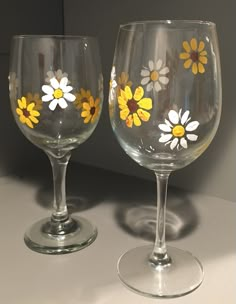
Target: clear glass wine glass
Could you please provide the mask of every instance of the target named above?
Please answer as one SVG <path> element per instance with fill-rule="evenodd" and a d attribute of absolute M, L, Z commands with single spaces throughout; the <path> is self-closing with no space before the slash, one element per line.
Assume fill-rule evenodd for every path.
<path fill-rule="evenodd" d="M 165 221 L 167 186 L 170 173 L 175 170 L 185 167 L 195 160 L 204 152 L 211 142 L 216 132 L 220 120 L 221 108 L 221 82 L 220 61 L 215 23 L 200 21 L 178 21 L 166 20 L 164 21 L 151 21 L 137 22 L 121 25 L 118 33 L 110 82 L 109 107 L 110 118 L 113 130 L 121 146 L 128 155 L 140 165 L 154 171 L 157 183 L 157 213 L 156 236 L 155 244 L 131 249 L 122 256 L 118 263 L 118 274 L 123 283 L 131 289 L 145 295 L 155 297 L 176 297 L 189 293 L 198 287 L 203 279 L 203 269 L 201 263 L 191 253 L 165 245 Z"/>
<path fill-rule="evenodd" d="M 50 218 L 43 219 L 34 224 L 26 231 L 24 239 L 28 247 L 38 252 L 50 254 L 60 254 L 67 253 L 82 249 L 92 243 L 97 235 L 97 229 L 89 221 L 82 217 L 69 216 L 66 202 L 65 181 L 67 165 L 71 155 L 71 151 L 88 139 L 96 127 L 101 113 L 103 97 L 103 84 L 98 43 L 96 37 L 68 36 L 33 36 L 26 35 L 12 37 L 10 64 L 9 83 L 11 106 L 12 112 L 19 128 L 29 141 L 46 152 L 50 160 L 53 172 L 54 194 L 53 212 Z"/>

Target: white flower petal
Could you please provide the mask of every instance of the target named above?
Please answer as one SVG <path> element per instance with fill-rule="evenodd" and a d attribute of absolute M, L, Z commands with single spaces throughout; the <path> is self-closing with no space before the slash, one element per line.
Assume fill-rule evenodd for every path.
<path fill-rule="evenodd" d="M 170 112 L 168 114 L 170 122 L 174 124 L 178 124 L 179 120 L 179 116 L 177 112 L 173 110 L 170 110 Z"/>
<path fill-rule="evenodd" d="M 60 98 L 58 101 L 59 106 L 63 109 L 65 109 L 68 105 L 64 98 Z"/>
<path fill-rule="evenodd" d="M 54 77 L 50 79 L 50 83 L 51 85 L 54 89 L 58 89 L 60 84 L 59 84 L 58 80 Z"/>
<path fill-rule="evenodd" d="M 199 125 L 199 122 L 197 121 L 193 121 L 191 122 L 187 125 L 185 129 L 187 130 L 185 131 L 193 131 L 197 129 Z"/>
<path fill-rule="evenodd" d="M 181 124 L 184 125 L 188 119 L 190 111 L 185 111 L 181 119 Z"/>
<path fill-rule="evenodd" d="M 173 128 L 172 124 L 166 119 L 165 118 L 165 123 L 172 128 Z"/>
<path fill-rule="evenodd" d="M 161 76 L 160 78 L 159 76 L 159 81 L 163 84 L 168 84 L 169 83 L 169 79 L 167 77 L 163 76 Z"/>
<path fill-rule="evenodd" d="M 196 141 L 198 138 L 198 136 L 194 134 L 188 134 L 186 135 L 188 140 L 192 141 Z"/>
<path fill-rule="evenodd" d="M 48 71 L 47 74 L 48 78 L 50 79 L 54 77 L 55 77 L 54 74 L 54 72 L 52 71 Z M 50 81 L 49 80 L 49 82 L 50 82 Z"/>
<path fill-rule="evenodd" d="M 180 144 L 183 148 L 187 149 L 188 145 L 186 139 L 185 138 L 181 138 L 180 143 Z"/>
<path fill-rule="evenodd" d="M 54 90 L 51 86 L 47 85 L 43 85 L 42 87 L 42 91 L 47 94 L 52 95 L 54 92 Z"/>
<path fill-rule="evenodd" d="M 162 134 L 160 138 L 159 137 L 159 142 L 164 143 L 168 142 L 172 137 L 172 134 Z"/>
<path fill-rule="evenodd" d="M 66 86 L 63 90 L 64 93 L 67 93 L 71 91 L 72 89 L 73 91 L 73 87 L 71 86 Z"/>
<path fill-rule="evenodd" d="M 169 126 L 165 124 L 159 124 L 158 126 L 162 131 L 167 132 L 171 132 L 172 128 Z"/>
<path fill-rule="evenodd" d="M 54 111 L 58 103 L 58 99 L 54 99 L 54 101 L 53 99 L 49 105 L 50 110 Z"/>
<path fill-rule="evenodd" d="M 147 86 L 146 88 L 148 92 L 152 90 L 153 88 L 153 82 L 150 82 Z"/>
<path fill-rule="evenodd" d="M 168 67 L 164 67 L 164 68 L 160 70 L 159 74 L 161 75 L 165 75 L 165 74 L 169 73 L 169 68 Z"/>
<path fill-rule="evenodd" d="M 68 83 L 68 81 L 67 77 L 62 77 L 64 78 L 61 78 L 59 86 L 60 86 L 60 87 L 63 91 L 64 93 L 64 90 L 66 87 Z"/>
<path fill-rule="evenodd" d="M 111 79 L 114 79 L 116 77 L 115 66 L 113 66 L 111 72 Z"/>
<path fill-rule="evenodd" d="M 173 150 L 176 146 L 178 144 L 179 140 L 178 138 L 174 138 L 171 143 L 170 146 L 171 150 Z"/>
<path fill-rule="evenodd" d="M 162 89 L 158 81 L 156 81 L 154 85 L 155 91 L 158 92 Z"/>
<path fill-rule="evenodd" d="M 141 70 L 141 76 L 144 76 L 145 77 L 150 75 L 150 71 L 146 69 L 142 69 L 144 70 Z"/>
<path fill-rule="evenodd" d="M 145 85 L 150 81 L 150 77 L 144 77 L 141 81 L 142 86 L 143 85 Z"/>
<path fill-rule="evenodd" d="M 43 97 L 42 95 L 42 100 L 43 102 L 47 102 L 53 99 L 54 98 L 53 95 L 44 95 Z"/>
<path fill-rule="evenodd" d="M 65 93 L 64 96 L 64 98 L 70 102 L 71 102 L 75 101 L 76 97 L 76 96 L 70 93 Z"/>
<path fill-rule="evenodd" d="M 159 70 L 161 68 L 162 64 L 162 60 L 160 58 L 156 63 L 156 70 Z"/>
<path fill-rule="evenodd" d="M 153 71 L 154 69 L 154 63 L 151 59 L 148 63 L 148 64 L 150 71 Z"/>

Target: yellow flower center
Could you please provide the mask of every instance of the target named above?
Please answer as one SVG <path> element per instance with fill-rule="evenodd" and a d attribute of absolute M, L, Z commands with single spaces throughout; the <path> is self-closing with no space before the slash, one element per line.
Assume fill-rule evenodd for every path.
<path fill-rule="evenodd" d="M 153 81 L 157 81 L 159 77 L 159 73 L 158 72 L 154 70 L 155 71 L 152 71 L 150 75 L 150 79 Z"/>
<path fill-rule="evenodd" d="M 176 125 L 172 130 L 172 134 L 176 137 L 183 137 L 185 133 L 185 130 L 183 126 L 181 125 Z"/>
<path fill-rule="evenodd" d="M 63 91 L 61 89 L 57 89 L 53 92 L 55 93 L 53 94 L 56 99 L 58 99 L 62 97 L 63 97 Z"/>

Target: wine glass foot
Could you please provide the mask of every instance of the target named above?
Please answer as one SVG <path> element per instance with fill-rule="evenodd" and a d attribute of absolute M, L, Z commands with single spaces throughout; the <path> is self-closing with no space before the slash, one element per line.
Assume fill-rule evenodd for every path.
<path fill-rule="evenodd" d="M 118 262 L 118 274 L 124 285 L 133 291 L 140 294 L 151 297 L 171 298 L 185 295 L 193 291 L 200 286 L 203 280 L 203 269 L 201 264 L 191 253 L 172 247 L 167 247 L 167 252 L 171 259 L 171 263 L 166 266 L 160 266 L 154 267 L 148 260 L 153 249 L 153 245 L 145 245 L 147 246 L 138 247 L 130 250 L 121 256 Z"/>
<path fill-rule="evenodd" d="M 45 228 L 50 224 L 51 220 L 50 218 L 46 218 L 39 221 L 32 225 L 26 232 L 24 238 L 25 243 L 28 247 L 34 251 L 45 254 L 64 254 L 69 253 L 80 250 L 88 246 L 96 239 L 97 235 L 97 229 L 87 220 L 81 217 L 73 216 L 71 218 L 73 222 L 73 226 L 70 232 L 63 234 L 53 234 L 45 232 Z"/>

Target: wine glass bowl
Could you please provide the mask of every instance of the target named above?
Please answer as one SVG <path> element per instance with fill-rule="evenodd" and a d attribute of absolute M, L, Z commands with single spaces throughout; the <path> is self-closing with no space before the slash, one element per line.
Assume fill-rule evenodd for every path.
<path fill-rule="evenodd" d="M 190 292 L 195 289 L 201 284 L 203 277 L 202 267 L 199 261 L 190 254 L 178 249 L 166 247 L 165 240 L 165 226 L 166 194 L 169 175 L 175 170 L 185 167 L 198 158 L 207 148 L 213 139 L 219 125 L 221 110 L 221 76 L 218 44 L 215 23 L 202 21 L 165 20 L 163 21 L 151 21 L 137 22 L 121 25 L 117 39 L 111 75 L 109 101 L 111 125 L 118 141 L 126 153 L 140 165 L 154 171 L 157 181 L 157 217 L 156 238 L 154 246 L 146 246 L 130 250 L 118 262 L 118 272 L 121 279 L 128 287 L 140 293 L 154 297 L 176 297 Z"/>
<path fill-rule="evenodd" d="M 25 235 L 25 242 L 31 249 L 44 253 L 66 253 L 82 249 L 96 239 L 97 229 L 84 218 L 68 215 L 66 201 L 65 186 L 66 168 L 73 150 L 89 138 L 95 129 L 98 122 L 102 108 L 103 94 L 101 67 L 98 44 L 96 37 L 70 36 L 26 36 L 14 36 L 12 40 L 9 80 L 10 97 L 12 113 L 19 128 L 27 139 L 45 152 L 48 156 L 52 165 L 54 186 L 54 209 L 51 217 L 41 220 L 28 229 Z"/>

